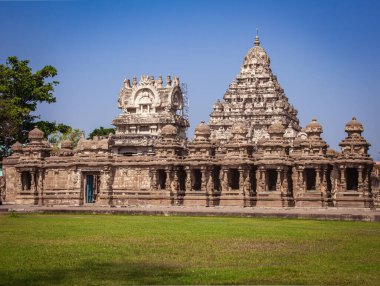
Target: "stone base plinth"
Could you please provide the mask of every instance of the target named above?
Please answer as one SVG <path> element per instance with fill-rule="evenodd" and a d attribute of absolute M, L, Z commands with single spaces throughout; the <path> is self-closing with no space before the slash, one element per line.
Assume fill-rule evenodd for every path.
<path fill-rule="evenodd" d="M 335 198 L 334 201 L 334 206 L 337 207 L 360 208 L 368 208 L 373 206 L 373 199 L 367 195 L 363 194 L 362 192 L 352 191 L 347 191 L 345 192 L 337 193 Z"/>
<path fill-rule="evenodd" d="M 209 206 L 209 200 L 207 194 L 204 192 L 200 192 L 195 191 L 191 192 L 187 192 L 183 197 L 182 205 L 185 206 Z"/>
<path fill-rule="evenodd" d="M 219 206 L 233 206 L 244 207 L 246 206 L 245 197 L 241 190 L 234 191 L 236 190 L 230 190 L 232 191 L 228 191 L 222 192 L 219 198 Z"/>
<path fill-rule="evenodd" d="M 299 195 L 295 200 L 295 206 L 298 207 L 325 207 L 329 206 L 329 198 L 321 192 L 307 192 Z"/>
<path fill-rule="evenodd" d="M 253 200 L 253 206 L 262 207 L 288 207 L 293 205 L 293 201 L 289 197 L 285 196 L 280 192 L 276 192 L 272 191 L 274 192 L 257 192 L 255 197 Z"/>
<path fill-rule="evenodd" d="M 143 192 L 145 193 L 140 192 L 136 193 L 132 192 L 119 192 L 118 194 L 114 194 L 108 198 L 108 202 L 111 202 L 111 205 L 116 206 L 150 206 L 148 205 L 157 206 L 171 206 L 171 201 L 170 192 L 156 191 L 154 192 Z"/>

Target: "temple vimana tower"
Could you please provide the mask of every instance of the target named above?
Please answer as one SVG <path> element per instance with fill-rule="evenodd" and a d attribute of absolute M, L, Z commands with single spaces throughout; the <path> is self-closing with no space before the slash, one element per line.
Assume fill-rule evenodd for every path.
<path fill-rule="evenodd" d="M 86 140 L 83 135 L 75 148 L 70 141 L 62 141 L 60 149 L 54 151 L 44 139 L 44 133 L 36 128 L 29 132 L 29 144 L 23 145 L 17 142 L 12 146 L 13 154 L 3 160 L 6 187 L 3 199 L 4 203 L 47 206 L 58 205 L 69 205 L 128 206 L 132 205 L 270 207 L 356 207 L 367 208 L 373 205 L 370 178 L 373 162 L 368 153 L 370 144 L 362 137 L 363 126 L 355 117 L 346 124 L 347 137 L 340 142 L 341 151 L 333 151 L 322 138 L 323 128 L 314 117 L 304 129 L 300 126 L 296 109 L 292 106 L 271 69 L 269 57 L 257 37 L 244 59 L 239 73 L 229 86 L 222 99 L 214 103 L 208 124 L 201 122 L 195 129 L 193 140 L 188 140 L 186 134 L 189 124 L 184 112 L 184 94 L 178 77 L 157 78 L 146 76 L 125 80 L 118 98 L 118 106 L 122 112 L 112 122 L 117 131 L 107 137 Z"/>

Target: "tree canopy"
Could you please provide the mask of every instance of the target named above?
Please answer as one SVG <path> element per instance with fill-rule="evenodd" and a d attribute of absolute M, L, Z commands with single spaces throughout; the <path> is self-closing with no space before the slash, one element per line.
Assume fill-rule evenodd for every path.
<path fill-rule="evenodd" d="M 69 126 L 52 123 L 46 121 L 34 122 L 40 117 L 37 115 L 33 115 L 32 112 L 36 111 L 38 103 L 46 102 L 51 104 L 57 100 L 53 95 L 54 88 L 59 82 L 50 80 L 57 75 L 57 70 L 53 67 L 48 65 L 33 73 L 31 67 L 29 67 L 29 60 L 19 60 L 16 56 L 8 57 L 6 64 L 0 64 L 0 159 L 9 154 L 10 147 L 16 140 L 24 143 L 27 139 L 27 132 L 33 128 L 36 123 L 45 133 L 46 138 L 52 132 L 59 128 L 63 129 Z"/>
<path fill-rule="evenodd" d="M 98 136 L 102 137 L 107 136 L 111 133 L 114 134 L 115 132 L 115 128 L 105 128 L 101 126 L 101 127 L 95 129 L 90 133 L 88 138 L 91 139 L 93 139 L 94 136 Z"/>

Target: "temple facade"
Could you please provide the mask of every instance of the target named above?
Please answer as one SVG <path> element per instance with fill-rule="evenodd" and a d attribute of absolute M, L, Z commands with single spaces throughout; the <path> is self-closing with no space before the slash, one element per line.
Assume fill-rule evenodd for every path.
<path fill-rule="evenodd" d="M 12 146 L 13 154 L 3 160 L 5 184 L 2 203 L 46 206 L 67 205 L 129 206 L 134 205 L 187 206 L 280 207 L 351 207 L 368 208 L 373 205 L 373 195 L 371 189 L 371 172 L 374 164 L 368 153 L 370 144 L 361 136 L 364 128 L 355 117 L 344 126 L 348 136 L 340 142 L 340 152 L 331 149 L 321 136 L 324 130 L 315 118 L 305 128 L 301 128 L 297 116 L 297 111 L 291 104 L 270 68 L 270 59 L 257 38 L 245 57 L 239 73 L 229 86 L 223 98 L 214 104 L 208 124 L 201 122 L 195 129 L 194 140 L 188 140 L 185 133 L 190 124 L 184 114 L 184 95 L 178 78 L 168 76 L 164 84 L 162 77 L 142 76 L 139 82 L 136 78 L 125 80 L 118 99 L 118 106 L 123 112 L 111 122 L 116 128 L 116 132 L 105 138 L 86 140 L 83 135 L 75 148 L 70 141 L 62 142 L 59 150 L 55 150 L 45 141 L 43 132 L 36 128 L 29 132 L 29 144 L 23 145 L 17 142 Z"/>

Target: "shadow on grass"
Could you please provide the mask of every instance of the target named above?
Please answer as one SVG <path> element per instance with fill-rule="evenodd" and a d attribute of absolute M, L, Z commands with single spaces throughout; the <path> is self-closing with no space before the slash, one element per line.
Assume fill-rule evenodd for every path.
<path fill-rule="evenodd" d="M 183 279 L 189 276 L 189 273 L 177 267 L 158 264 L 146 263 L 125 262 L 111 263 L 99 263 L 91 261 L 77 267 L 57 269 L 55 270 L 43 269 L 4 271 L 0 271 L 0 285 L 122 285 L 131 284 L 136 285 L 159 284 L 184 284 Z"/>

